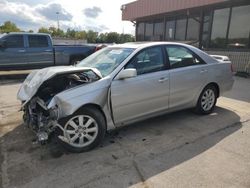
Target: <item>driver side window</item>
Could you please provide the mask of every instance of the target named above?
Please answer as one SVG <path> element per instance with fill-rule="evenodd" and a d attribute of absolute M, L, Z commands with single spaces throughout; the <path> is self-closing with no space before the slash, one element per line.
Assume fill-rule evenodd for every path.
<path fill-rule="evenodd" d="M 24 48 L 24 43 L 23 36 L 21 35 L 10 35 L 12 36 L 7 36 L 5 39 L 6 48 Z"/>
<path fill-rule="evenodd" d="M 161 47 L 154 47 L 142 51 L 137 54 L 125 67 L 125 69 L 130 68 L 135 68 L 137 71 L 137 75 L 160 71 L 165 69 L 164 61 L 163 59 L 163 55 Z"/>

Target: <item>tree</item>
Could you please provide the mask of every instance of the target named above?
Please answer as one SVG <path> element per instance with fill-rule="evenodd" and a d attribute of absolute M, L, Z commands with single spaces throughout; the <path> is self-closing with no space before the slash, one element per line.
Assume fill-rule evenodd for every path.
<path fill-rule="evenodd" d="M 119 43 L 119 34 L 115 32 L 111 32 L 107 34 L 106 38 L 106 42 L 109 43 Z"/>
<path fill-rule="evenodd" d="M 39 27 L 38 33 L 44 33 L 51 34 L 49 30 L 50 29 L 44 28 L 46 27 L 41 27 L 40 29 Z"/>
<path fill-rule="evenodd" d="M 95 32 L 91 30 L 90 29 L 87 33 L 87 39 L 88 43 L 96 43 L 98 34 L 98 32 Z"/>
<path fill-rule="evenodd" d="M 102 33 L 98 35 L 97 40 L 96 42 L 99 43 L 106 43 L 106 41 L 107 33 Z"/>
<path fill-rule="evenodd" d="M 86 39 L 87 38 L 87 34 L 86 31 L 77 31 L 75 35 L 75 38 L 78 39 Z"/>
<path fill-rule="evenodd" d="M 1 33 L 16 32 L 20 32 L 21 30 L 17 27 L 15 23 L 10 22 L 12 21 L 7 21 L 1 26 L 0 27 L 0 31 Z"/>
<path fill-rule="evenodd" d="M 65 35 L 64 31 L 60 29 L 58 29 L 54 27 L 49 27 L 49 30 L 50 34 L 54 37 L 64 37 Z"/>
<path fill-rule="evenodd" d="M 92 30 L 87 31 L 83 30 L 81 31 L 77 31 L 73 29 L 68 28 L 66 32 L 62 30 L 55 27 L 51 27 L 47 28 L 46 27 L 42 27 L 38 29 L 38 33 L 45 33 L 49 34 L 53 37 L 64 37 L 74 39 L 85 39 L 90 43 L 120 43 L 131 42 L 135 41 L 135 37 L 129 34 L 120 34 L 116 32 L 103 33 L 99 33 Z M 16 24 L 9 21 L 7 21 L 2 25 L 0 25 L 0 33 L 13 32 L 18 32 L 22 31 L 16 26 Z M 28 32 L 33 33 L 34 31 L 32 30 L 28 30 Z"/>
<path fill-rule="evenodd" d="M 132 42 L 136 41 L 135 40 L 134 36 L 129 34 L 120 34 L 119 41 L 119 43 Z"/>

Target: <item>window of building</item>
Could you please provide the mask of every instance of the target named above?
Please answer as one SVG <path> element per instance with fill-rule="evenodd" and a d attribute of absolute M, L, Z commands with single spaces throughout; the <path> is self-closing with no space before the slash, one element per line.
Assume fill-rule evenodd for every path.
<path fill-rule="evenodd" d="M 40 47 L 40 48 L 44 47 L 48 47 L 48 41 L 47 36 L 40 36 L 32 35 L 34 36 L 30 35 L 32 36 L 28 36 L 29 43 L 29 47 Z"/>
<path fill-rule="evenodd" d="M 160 71 L 165 69 L 165 65 L 163 59 L 163 54 L 161 48 L 162 47 L 154 47 L 144 50 L 134 57 L 132 60 L 125 68 L 134 68 L 137 70 L 137 74 L 139 75 L 148 73 Z"/>
<path fill-rule="evenodd" d="M 171 20 L 173 21 L 167 21 L 166 23 L 166 27 L 165 40 L 169 41 L 174 40 L 175 30 L 175 20 Z"/>
<path fill-rule="evenodd" d="M 175 40 L 179 41 L 183 41 L 185 40 L 186 30 L 187 19 L 178 19 L 180 20 L 176 20 L 176 29 Z"/>
<path fill-rule="evenodd" d="M 153 28 L 154 24 L 152 23 L 146 23 L 145 38 L 146 41 L 151 41 L 153 37 Z"/>
<path fill-rule="evenodd" d="M 6 48 L 24 48 L 24 43 L 23 36 L 21 35 L 10 35 L 12 36 L 8 36 L 5 38 L 6 44 Z"/>
<path fill-rule="evenodd" d="M 198 59 L 187 49 L 183 47 L 175 46 L 167 46 L 166 48 L 166 52 L 167 52 L 170 64 L 170 68 L 172 68 L 172 69 L 184 67 L 196 65 L 203 64 L 203 62 Z"/>
<path fill-rule="evenodd" d="M 209 47 L 209 43 L 212 23 L 212 19 L 213 13 L 212 11 L 207 11 L 209 12 L 204 12 L 203 23 L 202 39 L 202 48 L 207 48 Z"/>
<path fill-rule="evenodd" d="M 198 41 L 199 37 L 200 23 L 200 18 L 201 17 L 197 16 L 192 17 L 192 16 L 188 18 L 188 20 L 187 35 L 186 40 L 191 41 Z"/>
<path fill-rule="evenodd" d="M 158 20 L 160 21 L 156 21 L 154 25 L 154 40 L 157 41 L 162 41 L 163 39 L 164 28 L 164 24 L 163 20 Z"/>
<path fill-rule="evenodd" d="M 247 6 L 233 7 L 232 10 L 231 22 L 229 31 L 228 42 L 228 47 L 231 48 L 250 48 L 250 38 L 249 40 L 250 34 L 250 20 L 249 22 L 250 16 L 250 5 Z"/>
<path fill-rule="evenodd" d="M 137 28 L 137 41 L 144 41 L 144 23 L 142 22 L 140 23 L 138 23 Z"/>
<path fill-rule="evenodd" d="M 226 9 L 222 9 L 216 10 L 214 12 L 214 16 L 213 21 L 211 38 L 210 47 L 215 48 L 225 48 L 226 46 L 226 39 L 228 24 L 230 9 L 228 8 L 224 8 Z"/>

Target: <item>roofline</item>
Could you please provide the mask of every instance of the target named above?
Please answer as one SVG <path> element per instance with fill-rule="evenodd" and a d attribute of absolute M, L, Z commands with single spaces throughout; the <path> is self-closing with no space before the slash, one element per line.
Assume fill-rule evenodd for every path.
<path fill-rule="evenodd" d="M 5 34 L 11 34 L 24 35 L 51 35 L 47 33 L 36 33 L 22 32 L 8 32 L 6 33 L 2 33 Z"/>
<path fill-rule="evenodd" d="M 144 18 L 150 16 L 154 16 L 173 12 L 183 10 L 201 7 L 205 6 L 209 6 L 213 5 L 233 1 L 231 0 L 180 0 L 153 0 L 155 1 L 149 0 L 139 0 L 132 2 L 124 5 L 123 4 L 121 8 L 122 12 L 122 20 L 133 21 Z"/>
<path fill-rule="evenodd" d="M 191 45 L 185 43 L 179 42 L 169 42 L 165 41 L 155 42 L 149 42 L 146 41 L 142 42 L 130 42 L 122 44 L 116 44 L 108 47 L 117 47 L 134 48 L 144 48 L 153 46 L 162 45 L 175 45 L 188 46 L 190 47 Z"/>

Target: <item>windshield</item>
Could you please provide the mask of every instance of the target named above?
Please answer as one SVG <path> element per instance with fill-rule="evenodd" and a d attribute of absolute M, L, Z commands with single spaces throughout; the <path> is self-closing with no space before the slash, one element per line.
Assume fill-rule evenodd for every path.
<path fill-rule="evenodd" d="M 134 50 L 135 49 L 129 48 L 105 48 L 91 55 L 80 62 L 77 66 L 78 67 L 89 67 L 98 69 L 102 75 L 104 77 L 108 75 L 124 61 Z"/>

